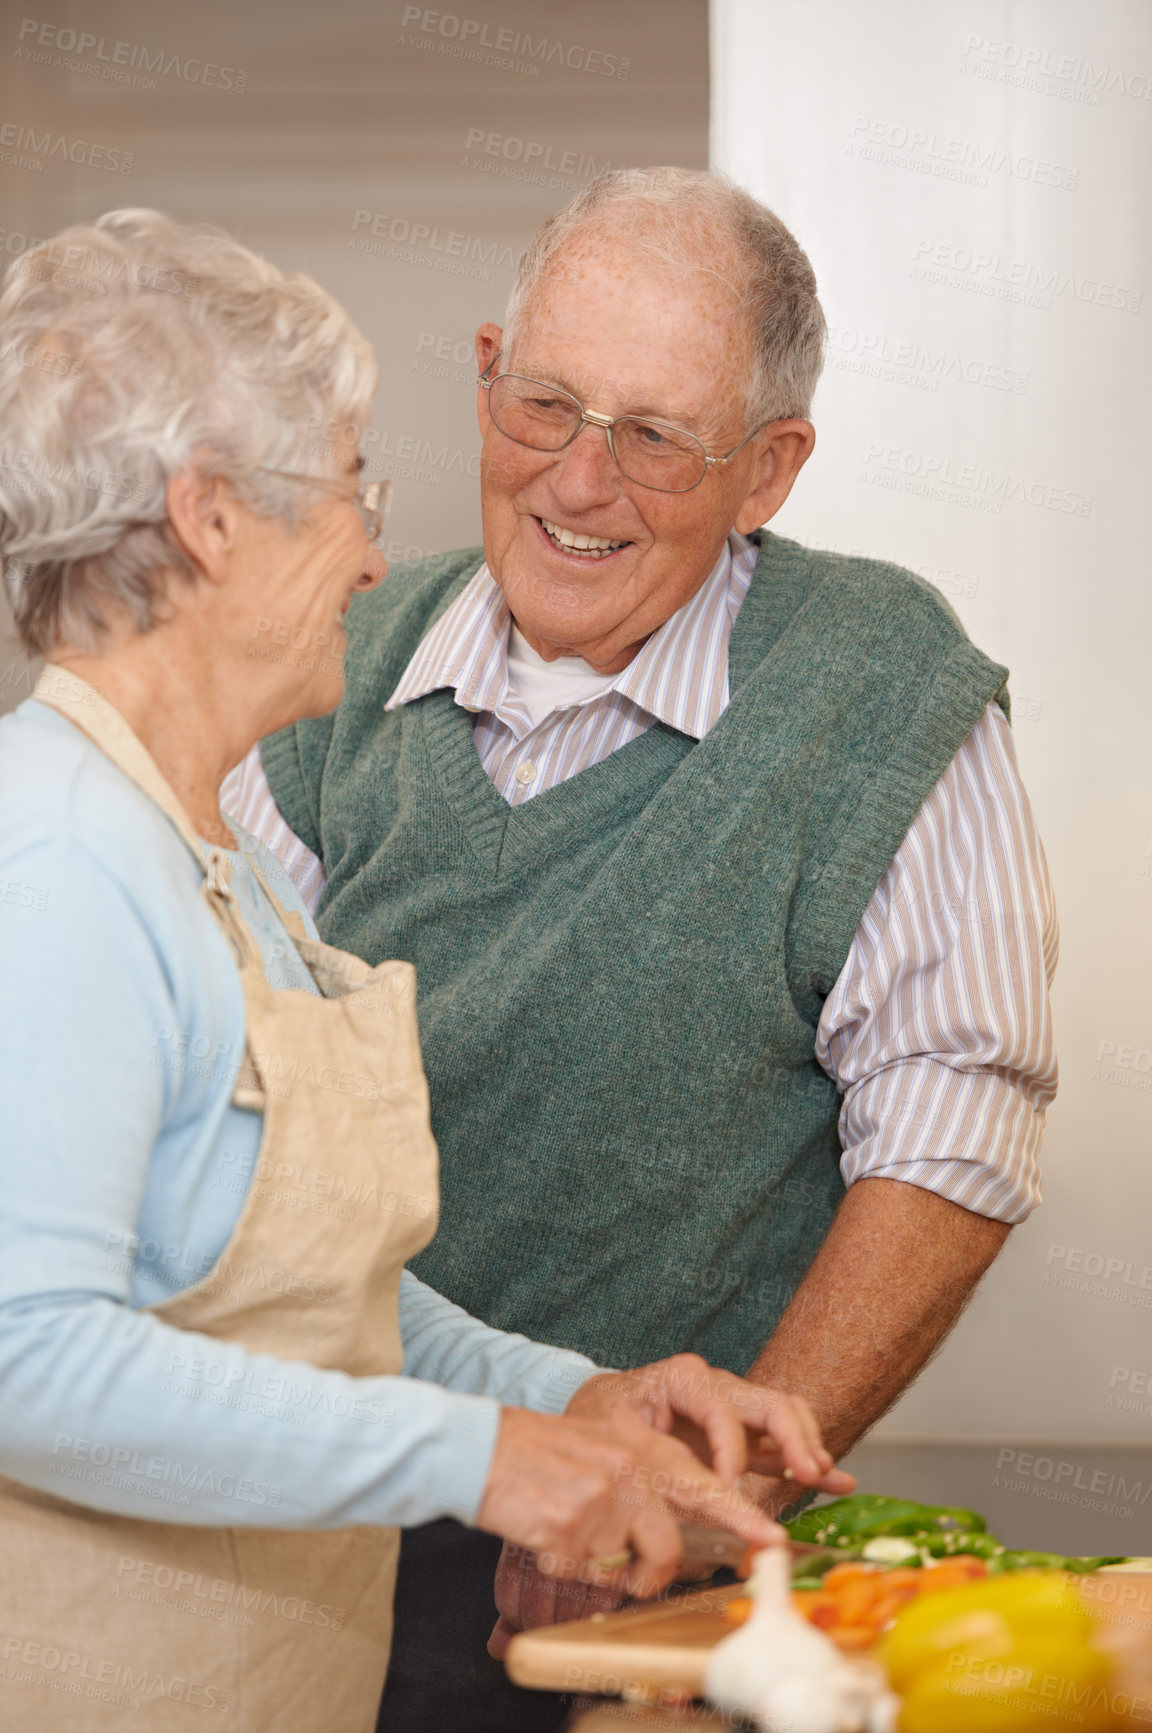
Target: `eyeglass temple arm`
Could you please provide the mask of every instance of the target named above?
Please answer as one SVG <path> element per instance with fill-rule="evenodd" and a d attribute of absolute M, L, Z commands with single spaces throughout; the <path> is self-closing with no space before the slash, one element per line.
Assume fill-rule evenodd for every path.
<path fill-rule="evenodd" d="M 477 379 L 477 384 L 486 389 L 490 388 L 493 382 L 489 377 L 492 370 L 501 356 L 502 352 L 498 351 L 493 357 L 486 368 L 480 373 Z"/>
<path fill-rule="evenodd" d="M 739 444 L 726 454 L 722 456 L 707 456 L 706 461 L 708 465 L 716 467 L 723 467 L 759 433 L 769 426 L 773 425 L 773 420 L 769 420 L 752 430 Z"/>

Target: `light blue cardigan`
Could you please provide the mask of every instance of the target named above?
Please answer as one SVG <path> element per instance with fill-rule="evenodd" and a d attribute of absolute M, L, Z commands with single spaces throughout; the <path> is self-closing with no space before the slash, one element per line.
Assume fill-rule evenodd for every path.
<path fill-rule="evenodd" d="M 405 1273 L 399 1302 L 406 1375 L 357 1379 L 212 1342 L 213 1383 L 195 1373 L 199 1339 L 140 1309 L 192 1284 L 211 1266 L 231 1235 L 255 1164 L 261 1117 L 230 1106 L 233 1073 L 244 1044 L 243 996 L 229 950 L 198 895 L 198 868 L 168 822 L 75 727 L 31 699 L 0 724 L 0 1474 L 100 1510 L 191 1524 L 323 1528 L 359 1523 L 418 1524 L 445 1515 L 472 1522 L 486 1481 L 502 1402 L 555 1413 L 596 1369 L 589 1359 L 489 1329 Z M 312 984 L 245 861 L 250 837 L 235 858 L 234 885 L 274 986 Z M 283 902 L 307 914 L 279 865 L 262 849 L 259 864 Z M 212 1474 L 175 1482 L 160 1463 L 212 1464 Z"/>

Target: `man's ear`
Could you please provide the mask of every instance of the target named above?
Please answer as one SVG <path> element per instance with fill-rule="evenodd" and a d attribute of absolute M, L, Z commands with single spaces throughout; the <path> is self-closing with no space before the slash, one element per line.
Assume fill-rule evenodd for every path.
<path fill-rule="evenodd" d="M 815 429 L 811 423 L 799 418 L 771 423 L 752 443 L 755 459 L 748 488 L 733 521 L 735 529 L 744 535 L 768 522 L 784 504 L 801 469 L 811 454 L 815 443 Z"/>
<path fill-rule="evenodd" d="M 192 463 L 168 479 L 166 500 L 170 532 L 179 547 L 209 582 L 220 583 L 227 577 L 240 534 L 238 503 L 234 491 L 223 478 L 206 474 Z"/>
<path fill-rule="evenodd" d="M 503 333 L 500 327 L 490 322 L 484 322 L 477 331 L 475 344 L 478 372 L 483 374 L 501 351 Z M 482 436 L 486 435 L 490 420 L 488 409 L 488 392 L 478 386 L 477 397 L 477 413 Z"/>

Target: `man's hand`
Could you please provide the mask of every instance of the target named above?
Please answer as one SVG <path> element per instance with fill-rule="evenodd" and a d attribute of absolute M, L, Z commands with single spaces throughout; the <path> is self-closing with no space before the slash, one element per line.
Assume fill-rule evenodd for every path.
<path fill-rule="evenodd" d="M 806 1402 L 713 1368 L 697 1355 L 685 1354 L 627 1372 L 602 1374 L 587 1381 L 569 1402 L 565 1417 L 610 1424 L 623 1414 L 683 1441 L 728 1482 L 750 1469 L 761 1475 L 789 1475 L 778 1483 L 789 1489 L 784 1502 L 793 1501 L 797 1482 L 838 1496 L 853 1491 L 855 1478 L 835 1468 Z M 593 1566 L 581 1573 L 581 1580 L 562 1582 L 540 1571 L 530 1550 L 506 1543 L 497 1569 L 495 1593 L 500 1619 L 488 1643 L 489 1653 L 500 1659 L 515 1632 L 617 1608 L 634 1591 Z M 676 1575 L 683 1581 L 692 1573 L 681 1570 Z"/>
<path fill-rule="evenodd" d="M 566 1416 L 609 1420 L 623 1411 L 633 1414 L 658 1430 L 681 1438 L 724 1479 L 733 1481 L 748 1469 L 764 1475 L 783 1475 L 813 1489 L 839 1495 L 852 1491 L 855 1479 L 834 1467 L 834 1459 L 822 1443 L 817 1422 L 806 1400 L 712 1367 L 697 1354 L 682 1354 L 626 1372 L 601 1374 L 587 1381 L 568 1403 Z"/>

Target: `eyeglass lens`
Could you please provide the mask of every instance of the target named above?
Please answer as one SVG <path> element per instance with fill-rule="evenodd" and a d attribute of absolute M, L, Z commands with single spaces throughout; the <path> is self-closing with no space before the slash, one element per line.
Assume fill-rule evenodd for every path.
<path fill-rule="evenodd" d="M 687 491 L 697 485 L 707 471 L 706 448 L 689 433 L 636 417 L 617 419 L 611 432 L 620 471 L 637 483 L 664 491 Z M 539 451 L 559 451 L 573 436 L 584 414 L 578 400 L 537 381 L 515 375 L 500 375 L 489 389 L 490 414 L 499 430 L 517 442 Z"/>

